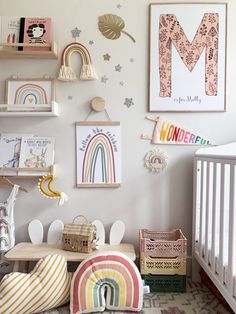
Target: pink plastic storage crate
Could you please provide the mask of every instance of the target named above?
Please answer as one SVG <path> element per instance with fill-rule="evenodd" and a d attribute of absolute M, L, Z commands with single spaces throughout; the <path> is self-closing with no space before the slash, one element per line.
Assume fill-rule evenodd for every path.
<path fill-rule="evenodd" d="M 187 240 L 180 229 L 176 229 L 169 232 L 163 232 L 151 231 L 146 229 L 142 229 L 139 231 L 140 247 L 140 251 L 141 257 L 144 256 L 171 258 L 177 257 L 186 258 L 187 254 Z"/>

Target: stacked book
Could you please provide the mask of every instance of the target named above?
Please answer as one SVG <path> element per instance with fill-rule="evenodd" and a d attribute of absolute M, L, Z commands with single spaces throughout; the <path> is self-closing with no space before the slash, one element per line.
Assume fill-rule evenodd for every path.
<path fill-rule="evenodd" d="M 38 17 L 34 18 L 28 17 L 6 16 L 0 16 L 0 43 L 4 49 L 14 49 L 30 51 L 35 50 L 50 50 L 51 36 L 51 18 L 40 18 Z M 18 43 L 22 43 L 27 45 L 19 46 L 13 46 Z"/>
<path fill-rule="evenodd" d="M 146 286 L 147 284 L 150 288 L 151 292 L 186 292 L 186 271 L 187 249 L 187 240 L 180 229 L 176 229 L 169 232 L 163 232 L 151 231 L 146 229 L 142 229 L 139 231 L 140 251 L 140 270 Z"/>
<path fill-rule="evenodd" d="M 13 168 L 26 170 L 29 169 L 33 170 L 46 169 L 54 164 L 54 153 L 55 139 L 52 137 L 38 137 L 31 134 L 13 134 L 7 133 L 5 134 L 1 134 L 0 139 L 0 166 L 1 172 L 5 175 L 11 175 Z M 27 171 L 23 171 L 20 175 L 27 175 Z"/>

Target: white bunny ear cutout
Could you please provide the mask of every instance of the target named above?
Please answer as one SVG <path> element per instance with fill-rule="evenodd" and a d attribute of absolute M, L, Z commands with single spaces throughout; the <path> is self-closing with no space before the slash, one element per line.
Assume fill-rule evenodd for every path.
<path fill-rule="evenodd" d="M 62 241 L 62 233 L 64 228 L 64 224 L 61 220 L 57 219 L 50 224 L 47 236 L 47 243 L 50 244 L 57 245 L 55 244 L 60 244 Z"/>
<path fill-rule="evenodd" d="M 105 243 L 105 229 L 103 224 L 100 220 L 96 220 L 91 223 L 96 226 L 96 244 L 99 245 L 104 245 Z"/>
<path fill-rule="evenodd" d="M 28 226 L 28 232 L 30 239 L 33 245 L 34 244 L 42 244 L 43 240 L 43 226 L 40 220 L 36 219 L 35 219 L 31 221 Z"/>
<path fill-rule="evenodd" d="M 109 240 L 110 245 L 119 245 L 122 240 L 124 236 L 125 232 L 125 225 L 123 221 L 119 220 L 118 220 L 112 224 L 110 231 Z"/>

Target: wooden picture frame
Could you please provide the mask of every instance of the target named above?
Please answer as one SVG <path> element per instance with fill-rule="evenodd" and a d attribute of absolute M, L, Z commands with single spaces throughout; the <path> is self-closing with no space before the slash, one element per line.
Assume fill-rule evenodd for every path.
<path fill-rule="evenodd" d="M 107 121 L 105 122 L 92 122 L 76 122 L 76 137 L 77 179 L 76 186 L 78 187 L 111 188 L 120 187 L 121 183 L 121 139 L 120 122 Z"/>
<path fill-rule="evenodd" d="M 149 49 L 150 53 L 149 60 L 149 112 L 180 112 L 184 111 L 193 112 L 205 112 L 209 111 L 222 112 L 226 110 L 226 60 L 227 38 L 227 3 L 178 2 L 180 3 L 152 3 L 149 7 Z"/>
<path fill-rule="evenodd" d="M 51 111 L 52 104 L 55 100 L 55 84 L 54 79 L 48 78 L 25 78 L 21 79 L 17 78 L 11 78 L 6 80 L 5 85 L 5 102 L 8 106 L 8 111 Z"/>

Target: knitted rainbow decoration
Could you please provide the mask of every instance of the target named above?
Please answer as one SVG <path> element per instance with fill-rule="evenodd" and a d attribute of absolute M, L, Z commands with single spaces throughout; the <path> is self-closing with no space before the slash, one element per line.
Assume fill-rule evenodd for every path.
<path fill-rule="evenodd" d="M 143 286 L 141 276 L 134 262 L 125 255 L 117 252 L 105 252 L 107 253 L 95 255 L 85 260 L 80 264 L 73 277 L 71 286 L 70 311 L 73 314 L 87 313 L 104 311 L 106 309 L 111 310 L 134 311 L 140 311 L 143 304 Z"/>
<path fill-rule="evenodd" d="M 58 80 L 65 81 L 75 81 L 77 78 L 75 73 L 70 64 L 71 63 L 70 61 L 71 57 L 74 52 L 78 52 L 81 56 L 82 60 L 82 65 L 80 75 L 80 79 L 83 80 L 96 80 L 97 76 L 94 68 L 92 64 L 90 55 L 86 47 L 79 43 L 75 42 L 70 44 L 65 47 L 62 54 L 61 63 L 61 67 L 59 73 Z"/>

